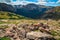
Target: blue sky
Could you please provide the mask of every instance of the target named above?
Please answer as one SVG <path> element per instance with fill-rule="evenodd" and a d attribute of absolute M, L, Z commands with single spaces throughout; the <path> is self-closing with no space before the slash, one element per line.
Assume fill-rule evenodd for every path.
<path fill-rule="evenodd" d="M 57 2 L 59 0 L 46 0 L 49 2 Z"/>
<path fill-rule="evenodd" d="M 29 3 L 33 3 L 42 5 L 51 6 L 60 6 L 60 0 L 0 0 L 0 2 L 10 3 L 11 4 L 16 5 L 20 4 L 24 5 Z"/>
<path fill-rule="evenodd" d="M 25 1 L 35 2 L 39 2 L 36 0 L 27 0 Z"/>

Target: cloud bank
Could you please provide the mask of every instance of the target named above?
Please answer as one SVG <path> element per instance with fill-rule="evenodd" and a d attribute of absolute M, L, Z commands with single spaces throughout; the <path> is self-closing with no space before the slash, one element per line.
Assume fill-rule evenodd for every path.
<path fill-rule="evenodd" d="M 1 3 L 6 3 L 14 5 L 19 5 L 20 4 L 25 5 L 29 3 L 33 3 L 42 5 L 51 6 L 60 6 L 60 0 L 53 0 L 55 1 L 51 0 L 0 0 Z"/>

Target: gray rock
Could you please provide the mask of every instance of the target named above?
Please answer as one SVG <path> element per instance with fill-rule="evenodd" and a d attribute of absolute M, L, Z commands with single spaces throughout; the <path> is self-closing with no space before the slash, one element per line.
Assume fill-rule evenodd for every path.
<path fill-rule="evenodd" d="M 52 36 L 51 35 L 42 33 L 40 32 L 28 32 L 26 36 L 28 39 L 33 40 L 31 39 L 38 40 L 46 40 L 50 38 L 51 40 Z"/>
<path fill-rule="evenodd" d="M 25 38 L 22 40 L 30 40 L 26 38 Z"/>
<path fill-rule="evenodd" d="M 18 36 L 24 38 L 26 37 L 26 32 L 23 28 L 22 30 L 18 31 Z"/>

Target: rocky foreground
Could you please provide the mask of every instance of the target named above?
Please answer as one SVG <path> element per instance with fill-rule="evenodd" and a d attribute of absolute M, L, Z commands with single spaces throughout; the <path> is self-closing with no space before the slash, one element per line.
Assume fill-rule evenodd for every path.
<path fill-rule="evenodd" d="M 0 26 L 5 27 L 3 26 L 8 26 L 8 28 L 4 29 L 5 28 L 0 28 L 0 37 L 8 37 L 12 40 L 55 40 L 55 38 L 51 35 L 50 30 L 53 28 L 50 28 L 50 26 L 46 24 L 40 23 L 36 24 L 29 24 L 31 25 L 27 24 L 16 24 L 18 25 L 12 24 L 0 24 Z"/>

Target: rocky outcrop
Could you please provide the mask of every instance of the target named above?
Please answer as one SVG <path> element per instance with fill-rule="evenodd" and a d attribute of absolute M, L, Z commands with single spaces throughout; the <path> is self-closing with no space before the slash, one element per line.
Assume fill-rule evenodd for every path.
<path fill-rule="evenodd" d="M 28 32 L 26 36 L 28 39 L 33 40 L 31 39 L 36 40 L 54 40 L 52 39 L 53 37 L 51 35 L 39 32 Z"/>
<path fill-rule="evenodd" d="M 52 35 L 51 35 L 46 32 L 47 30 L 45 29 L 49 29 L 46 27 L 49 26 L 45 24 L 41 25 L 43 24 L 41 23 L 37 24 L 30 24 L 32 25 L 26 24 L 22 24 L 18 25 L 12 24 L 7 24 L 9 25 L 5 24 L 4 26 L 9 26 L 9 28 L 3 29 L 5 28 L 0 29 L 0 34 L 1 32 L 0 36 L 1 35 L 0 37 L 4 37 L 5 36 L 11 38 L 11 40 L 55 40 Z M 44 30 L 42 33 L 41 30 Z M 3 26 L 2 23 L 1 26 Z M 38 28 L 42 27 L 41 28 L 41 29 Z M 4 34 L 1 33 L 2 31 L 3 33 Z M 47 28 L 44 28 L 45 27 Z M 38 31 L 37 32 L 37 30 L 38 30 Z"/>

